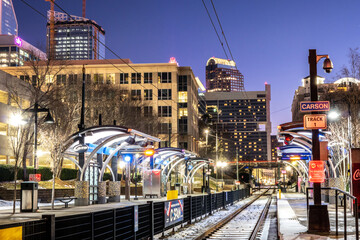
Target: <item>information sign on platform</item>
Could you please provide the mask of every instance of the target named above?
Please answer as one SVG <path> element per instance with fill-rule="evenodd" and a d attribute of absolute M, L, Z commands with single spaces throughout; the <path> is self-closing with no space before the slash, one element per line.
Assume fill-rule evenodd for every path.
<path fill-rule="evenodd" d="M 303 101 L 301 102 L 300 103 L 300 111 L 303 112 L 308 112 L 329 111 L 330 109 L 330 105 L 329 101 Z"/>
<path fill-rule="evenodd" d="M 41 180 L 41 174 L 29 174 L 29 181 L 31 181 L 40 182 Z"/>
<path fill-rule="evenodd" d="M 167 227 L 176 223 L 183 221 L 183 199 L 179 199 L 181 200 L 177 200 L 169 201 L 165 202 L 165 227 Z"/>
<path fill-rule="evenodd" d="M 324 161 L 314 160 L 313 160 L 309 162 L 309 181 L 315 183 L 320 183 L 324 182 L 325 178 L 324 165 Z"/>
<path fill-rule="evenodd" d="M 308 115 L 304 115 L 304 129 L 326 129 L 327 127 L 327 123 L 326 114 L 310 114 Z"/>
<path fill-rule="evenodd" d="M 282 175 L 283 174 L 286 174 L 286 170 L 281 170 Z"/>

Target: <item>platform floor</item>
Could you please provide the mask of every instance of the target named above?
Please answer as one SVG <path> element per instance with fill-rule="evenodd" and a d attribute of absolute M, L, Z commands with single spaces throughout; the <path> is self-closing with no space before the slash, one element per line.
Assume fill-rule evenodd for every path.
<path fill-rule="evenodd" d="M 280 228 L 280 233 L 282 234 L 283 238 L 287 240 L 300 239 L 308 240 L 313 239 L 343 239 L 344 224 L 343 219 L 343 208 L 339 207 L 339 234 L 337 237 L 335 234 L 335 204 L 322 203 L 328 205 L 329 214 L 330 220 L 330 233 L 321 235 L 311 234 L 307 233 L 307 221 L 306 198 L 305 194 L 299 193 L 282 193 L 280 200 L 278 194 L 278 212 Z M 355 239 L 355 223 L 354 218 L 348 211 L 347 216 L 347 225 L 348 239 Z"/>

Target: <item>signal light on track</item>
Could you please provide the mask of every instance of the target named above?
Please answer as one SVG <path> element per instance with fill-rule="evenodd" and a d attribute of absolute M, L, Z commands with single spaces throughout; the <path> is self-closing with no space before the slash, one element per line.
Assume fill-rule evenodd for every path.
<path fill-rule="evenodd" d="M 284 144 L 286 145 L 290 145 L 292 142 L 294 137 L 288 134 L 285 135 Z"/>

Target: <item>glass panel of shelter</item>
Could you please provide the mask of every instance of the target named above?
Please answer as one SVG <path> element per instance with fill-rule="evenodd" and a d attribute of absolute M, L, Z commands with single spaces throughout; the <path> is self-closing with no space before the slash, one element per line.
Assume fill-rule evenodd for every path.
<path fill-rule="evenodd" d="M 92 204 L 96 203 L 97 199 L 98 187 L 99 169 L 100 170 L 98 165 L 96 162 L 92 161 L 91 161 L 88 168 L 86 169 L 85 176 L 85 181 L 88 181 L 89 183 L 89 200 L 90 204 Z"/>

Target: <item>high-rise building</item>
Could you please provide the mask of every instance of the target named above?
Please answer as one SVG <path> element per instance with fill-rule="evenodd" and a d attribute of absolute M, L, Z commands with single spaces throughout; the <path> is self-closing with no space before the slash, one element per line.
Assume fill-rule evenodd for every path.
<path fill-rule="evenodd" d="M 12 0 L 0 0 L 0 34 L 13 35 L 17 36 L 18 34 L 18 25 L 16 16 L 13 5 Z"/>
<path fill-rule="evenodd" d="M 54 51 L 53 54 L 56 60 L 82 60 L 105 59 L 105 30 L 94 21 L 86 18 L 75 16 L 69 17 L 67 14 L 59 12 L 54 12 L 54 41 L 51 41 L 50 36 L 50 22 L 47 23 L 47 52 L 50 57 L 50 49 Z M 48 19 L 50 19 L 50 10 L 48 13 Z M 51 42 L 55 45 L 51 48 Z"/>
<path fill-rule="evenodd" d="M 222 148 L 226 157 L 232 160 L 236 158 L 236 150 L 238 150 L 239 160 L 271 160 L 271 141 L 270 136 L 271 132 L 270 111 L 270 99 L 271 101 L 270 85 L 266 84 L 265 91 L 231 92 L 209 92 L 205 93 L 205 97 L 207 106 L 207 113 L 211 115 L 222 143 Z"/>
<path fill-rule="evenodd" d="M 36 58 L 44 60 L 46 59 L 46 54 L 40 50 L 19 37 L 14 35 L 0 35 L 0 67 L 15 66 L 23 66 L 25 61 Z"/>
<path fill-rule="evenodd" d="M 236 67 L 235 61 L 212 57 L 207 61 L 206 68 L 206 88 L 207 92 L 223 92 L 244 91 L 244 77 L 239 71 Z"/>

